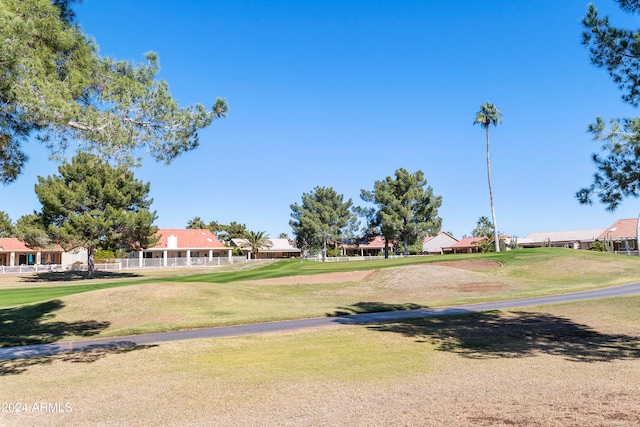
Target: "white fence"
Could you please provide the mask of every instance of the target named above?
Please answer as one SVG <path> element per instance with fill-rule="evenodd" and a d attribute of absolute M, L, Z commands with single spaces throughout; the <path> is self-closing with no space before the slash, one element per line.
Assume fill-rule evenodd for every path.
<path fill-rule="evenodd" d="M 167 258 L 166 261 L 162 258 L 136 258 L 116 259 L 112 262 L 108 263 L 95 263 L 95 271 L 115 271 L 149 269 L 208 268 L 213 268 L 233 264 L 264 261 L 265 260 L 249 260 L 242 256 L 235 257 L 214 257 L 210 260 L 208 257 L 174 258 Z M 36 264 L 34 265 L 8 266 L 0 266 L 0 274 L 34 273 L 55 272 L 78 270 L 87 270 L 87 264 L 59 265 L 61 264 Z"/>
<path fill-rule="evenodd" d="M 354 256 L 332 257 L 327 257 L 325 262 L 343 262 L 365 260 L 375 260 L 386 259 L 383 255 L 381 256 Z M 321 262 L 323 261 L 321 256 L 313 256 L 313 257 L 304 258 L 308 260 Z M 397 258 L 406 258 L 402 255 L 389 254 L 388 259 Z M 425 256 L 427 255 L 409 255 L 406 257 Z"/>

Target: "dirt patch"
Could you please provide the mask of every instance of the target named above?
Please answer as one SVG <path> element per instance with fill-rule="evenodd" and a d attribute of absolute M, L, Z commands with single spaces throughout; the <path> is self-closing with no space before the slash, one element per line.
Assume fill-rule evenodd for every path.
<path fill-rule="evenodd" d="M 307 275 L 291 276 L 279 278 L 265 279 L 251 281 L 248 283 L 257 284 L 269 285 L 298 284 L 315 284 L 336 283 L 365 280 L 372 278 L 378 274 L 378 270 L 368 270 L 364 271 L 360 271 L 342 272 Z"/>
<path fill-rule="evenodd" d="M 436 262 L 428 265 L 436 265 L 441 266 L 461 269 L 466 270 L 486 270 L 498 268 L 503 266 L 499 262 L 491 260 L 458 260 L 454 261 L 450 261 Z"/>

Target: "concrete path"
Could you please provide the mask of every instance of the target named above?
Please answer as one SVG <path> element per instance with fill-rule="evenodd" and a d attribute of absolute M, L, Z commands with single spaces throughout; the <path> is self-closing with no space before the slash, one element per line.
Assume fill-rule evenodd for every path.
<path fill-rule="evenodd" d="M 496 310 L 504 310 L 567 302 L 640 294 L 640 282 L 588 291 L 556 295 L 513 300 L 434 308 L 426 308 L 410 310 L 369 313 L 331 317 L 314 318 L 222 327 L 204 328 L 200 329 L 106 338 L 35 345 L 0 348 L 0 360 L 34 357 L 74 352 L 154 344 L 171 341 L 251 335 L 339 325 L 354 325 L 416 318 L 463 314 Z"/>

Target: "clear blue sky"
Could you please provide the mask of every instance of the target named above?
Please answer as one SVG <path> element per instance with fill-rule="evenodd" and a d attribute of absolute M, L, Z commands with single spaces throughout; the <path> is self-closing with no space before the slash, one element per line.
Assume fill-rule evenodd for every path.
<path fill-rule="evenodd" d="M 587 50 L 581 44 L 581 22 L 589 2 L 581 0 L 401 1 L 245 1 L 89 0 L 75 6 L 82 31 L 94 37 L 103 55 L 142 61 L 144 51 L 157 51 L 161 62 L 161 77 L 167 80 L 175 98 L 183 105 L 199 102 L 210 106 L 218 96 L 226 97 L 230 107 L 229 116 L 201 132 L 201 146 L 166 166 L 149 159 L 135 173 L 139 179 L 149 181 L 160 228 L 182 228 L 196 215 L 207 221 L 245 223 L 250 230 L 267 232 L 273 237 L 289 230 L 290 206 L 316 186 L 329 186 L 360 205 L 359 192 L 403 167 L 411 172 L 422 170 L 436 194 L 442 195 L 443 228 L 459 237 L 470 232 L 479 216 L 490 216 L 483 129 L 471 124 L 481 104 L 490 100 L 503 112 L 503 126 L 491 129 L 492 174 L 498 226 L 502 233 L 523 237 L 532 232 L 606 227 L 619 218 L 636 217 L 640 211 L 638 200 L 628 199 L 612 214 L 601 205 L 580 206 L 574 192 L 591 183 L 594 168 L 589 155 L 600 148 L 585 130 L 598 114 L 606 118 L 631 116 L 639 113 L 620 101 L 620 94 L 608 75 L 590 64 Z M 46 150 L 34 142 L 26 145 L 32 159 L 18 182 L 0 188 L 1 208 L 14 220 L 41 207 L 32 190 L 37 177 L 56 173 L 57 164 L 46 160 Z M 622 14 L 612 0 L 597 0 L 598 9 L 618 23 L 635 26 L 635 18 Z"/>

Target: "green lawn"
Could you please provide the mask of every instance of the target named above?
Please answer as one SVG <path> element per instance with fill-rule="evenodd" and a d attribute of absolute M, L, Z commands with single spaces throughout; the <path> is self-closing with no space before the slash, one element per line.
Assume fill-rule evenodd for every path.
<path fill-rule="evenodd" d="M 579 288 L 583 289 L 631 282 L 640 280 L 640 257 L 632 257 L 599 253 L 551 248 L 534 249 L 482 254 L 468 254 L 424 257 L 415 257 L 326 263 L 304 260 L 284 260 L 257 268 L 237 271 L 215 271 L 203 274 L 185 274 L 184 270 L 177 272 L 175 276 L 168 276 L 161 279 L 115 279 L 94 283 L 90 282 L 71 285 L 50 285 L 39 287 L 18 287 L 7 289 L 0 289 L 0 307 L 7 307 L 59 298 L 78 293 L 123 286 L 163 282 L 186 283 L 211 283 L 222 284 L 291 276 L 363 270 L 373 270 L 435 262 L 475 259 L 487 259 L 494 260 L 502 264 L 503 268 L 486 273 L 498 279 L 525 284 L 529 284 L 533 286 L 531 295 L 536 294 L 535 288 L 539 285 L 552 286 L 557 285 L 561 291 L 571 288 Z M 530 296 L 524 292 L 521 296 Z"/>
<path fill-rule="evenodd" d="M 0 300 L 5 308 L 0 309 L 0 346 L 83 338 L 89 336 L 114 336 L 214 326 L 219 326 L 365 312 L 429 307 L 553 294 L 583 290 L 640 280 L 640 258 L 558 249 L 543 249 L 489 254 L 435 257 L 416 257 L 385 260 L 332 263 L 299 262 L 295 260 L 283 261 L 252 270 L 191 275 L 146 278 L 121 278 L 94 283 L 0 290 Z M 358 269 L 376 270 L 380 272 L 364 280 L 329 283 L 268 284 L 252 283 L 250 280 L 304 274 L 316 274 Z M 486 258 L 499 261 L 503 266 L 495 269 L 475 272 L 443 267 L 425 269 L 416 263 Z"/>

